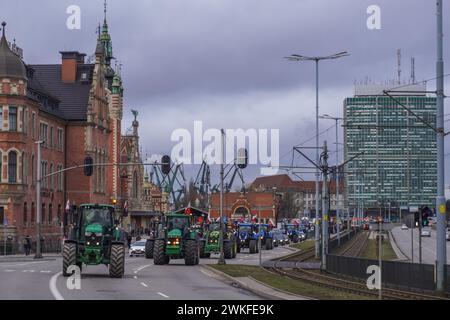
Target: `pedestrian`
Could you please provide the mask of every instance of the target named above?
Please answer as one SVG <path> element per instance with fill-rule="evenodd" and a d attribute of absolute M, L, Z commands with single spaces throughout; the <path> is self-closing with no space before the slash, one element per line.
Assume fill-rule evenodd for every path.
<path fill-rule="evenodd" d="M 129 233 L 127 236 L 127 244 L 129 250 L 131 246 L 132 237 Z"/>
<path fill-rule="evenodd" d="M 30 254 L 31 248 L 31 238 L 28 234 L 25 238 L 25 242 L 24 246 L 25 250 L 25 254 L 28 256 Z"/>

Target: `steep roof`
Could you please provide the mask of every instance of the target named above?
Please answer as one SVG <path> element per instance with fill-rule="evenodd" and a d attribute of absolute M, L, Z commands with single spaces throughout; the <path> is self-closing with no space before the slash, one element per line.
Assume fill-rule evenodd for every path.
<path fill-rule="evenodd" d="M 0 77 L 9 78 L 15 78 L 19 79 L 26 80 L 26 69 L 24 64 L 20 57 L 13 52 L 10 48 L 6 39 L 5 32 L 6 23 L 4 21 L 1 26 L 3 26 L 2 37 L 0 41 Z"/>
<path fill-rule="evenodd" d="M 78 66 L 77 82 L 71 83 L 66 83 L 61 80 L 61 65 L 29 65 L 34 71 L 33 76 L 36 82 L 50 94 L 59 100 L 59 109 L 64 118 L 64 119 L 72 121 L 85 121 L 87 118 L 87 108 L 89 99 L 89 95 L 92 83 L 92 77 L 94 68 L 94 64 L 82 64 Z M 82 73 L 86 73 L 87 76 L 85 81 L 80 81 Z"/>
<path fill-rule="evenodd" d="M 262 187 L 267 188 L 275 186 L 282 188 L 286 188 L 291 187 L 293 186 L 293 182 L 291 178 L 286 174 L 279 174 L 281 175 L 276 175 L 260 177 L 256 178 L 253 182 L 251 186 L 254 188 L 257 188 Z"/>

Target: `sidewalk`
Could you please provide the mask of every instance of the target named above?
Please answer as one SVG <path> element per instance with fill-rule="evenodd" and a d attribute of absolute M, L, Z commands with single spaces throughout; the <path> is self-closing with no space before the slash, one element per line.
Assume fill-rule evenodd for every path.
<path fill-rule="evenodd" d="M 34 259 L 34 253 L 31 253 L 31 254 L 27 256 L 24 254 L 8 255 L 4 256 L 4 255 L 0 256 L 0 263 L 5 262 L 15 262 L 34 261 L 50 261 L 54 260 L 59 257 L 61 257 L 61 254 L 51 253 L 43 253 L 43 258 L 41 259 Z"/>

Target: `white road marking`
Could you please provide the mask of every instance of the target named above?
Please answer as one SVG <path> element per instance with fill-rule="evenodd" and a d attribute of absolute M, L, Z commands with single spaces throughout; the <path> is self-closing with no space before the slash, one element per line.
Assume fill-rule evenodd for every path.
<path fill-rule="evenodd" d="M 165 298 L 169 298 L 170 297 L 160 292 L 156 293 Z"/>
<path fill-rule="evenodd" d="M 137 279 L 139 277 L 135 276 L 134 275 L 134 279 Z"/>
<path fill-rule="evenodd" d="M 205 271 L 201 268 L 200 271 L 201 272 L 209 277 L 214 277 L 214 275 Z"/>
<path fill-rule="evenodd" d="M 144 266 L 143 266 L 135 270 L 134 273 L 137 274 L 137 273 L 145 268 L 150 266 L 151 265 L 146 265 Z"/>
<path fill-rule="evenodd" d="M 142 282 L 140 284 L 145 287 L 148 287 L 148 285 Z"/>
<path fill-rule="evenodd" d="M 63 273 L 61 272 L 58 273 L 52 276 L 49 282 L 49 287 L 52 294 L 56 300 L 64 300 L 63 296 L 60 293 L 57 288 L 56 284 L 57 278 Z"/>
<path fill-rule="evenodd" d="M 21 272 L 26 273 L 33 273 L 36 271 L 34 270 L 24 270 Z"/>
<path fill-rule="evenodd" d="M 14 272 L 17 270 L 8 269 L 6 269 L 2 271 L 6 272 Z"/>
<path fill-rule="evenodd" d="M 51 271 L 49 270 L 42 270 L 39 272 L 44 273 L 51 273 Z"/>

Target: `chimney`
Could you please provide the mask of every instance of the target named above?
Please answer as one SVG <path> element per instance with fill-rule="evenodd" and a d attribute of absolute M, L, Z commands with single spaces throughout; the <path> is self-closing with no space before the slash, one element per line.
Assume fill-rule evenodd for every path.
<path fill-rule="evenodd" d="M 68 51 L 64 52 L 60 52 L 62 59 L 61 76 L 61 80 L 66 83 L 72 83 L 76 82 L 77 78 L 77 68 L 78 64 L 84 64 L 84 60 L 85 54 L 81 54 L 76 51 Z"/>

